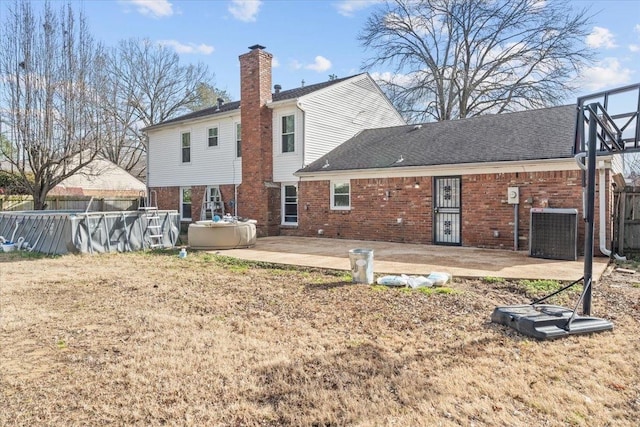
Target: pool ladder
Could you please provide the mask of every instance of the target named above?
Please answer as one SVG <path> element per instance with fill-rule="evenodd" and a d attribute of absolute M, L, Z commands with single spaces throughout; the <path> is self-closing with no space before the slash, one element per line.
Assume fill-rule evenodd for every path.
<path fill-rule="evenodd" d="M 155 191 L 151 191 L 149 197 L 142 206 L 139 206 L 138 210 L 143 213 L 146 220 L 146 228 L 144 234 L 146 241 L 148 237 L 148 247 L 152 249 L 164 247 L 164 238 L 157 203 L 157 195 Z"/>

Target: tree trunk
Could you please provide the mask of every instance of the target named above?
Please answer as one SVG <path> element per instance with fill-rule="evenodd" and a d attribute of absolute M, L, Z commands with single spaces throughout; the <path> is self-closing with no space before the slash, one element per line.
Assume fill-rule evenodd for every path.
<path fill-rule="evenodd" d="M 38 194 L 33 194 L 34 210 L 46 210 L 47 206 L 46 199 L 46 193 L 39 192 Z"/>

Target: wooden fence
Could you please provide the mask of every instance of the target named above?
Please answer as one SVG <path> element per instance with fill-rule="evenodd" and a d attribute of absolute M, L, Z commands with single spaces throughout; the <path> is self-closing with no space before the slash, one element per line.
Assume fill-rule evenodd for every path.
<path fill-rule="evenodd" d="M 617 205 L 615 222 L 618 254 L 623 255 L 636 256 L 640 255 L 640 188 L 632 187 L 627 187 L 625 190 L 617 194 Z"/>
<path fill-rule="evenodd" d="M 139 205 L 139 197 L 101 197 L 79 196 L 52 196 L 47 198 L 47 205 L 46 210 L 65 211 L 86 211 L 97 212 L 120 211 L 137 210 Z M 0 196 L 0 211 L 29 211 L 34 209 L 34 204 L 31 196 Z"/>

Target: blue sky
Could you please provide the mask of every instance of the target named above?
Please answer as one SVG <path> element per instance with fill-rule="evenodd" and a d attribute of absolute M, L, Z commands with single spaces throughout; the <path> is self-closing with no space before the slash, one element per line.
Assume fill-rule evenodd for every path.
<path fill-rule="evenodd" d="M 303 79 L 308 84 L 325 81 L 331 73 L 341 77 L 358 73 L 366 55 L 356 37 L 378 0 L 214 0 L 86 0 L 73 2 L 83 9 L 94 37 L 106 45 L 115 45 L 119 40 L 134 37 L 146 38 L 167 44 L 179 52 L 183 62 L 204 62 L 215 75 L 216 86 L 227 90 L 234 100 L 239 98 L 239 71 L 238 56 L 247 51 L 248 45 L 263 44 L 274 56 L 273 83 L 282 85 L 286 89 L 300 86 Z M 599 61 L 586 71 L 579 91 L 565 101 L 572 102 L 579 96 L 609 88 L 640 82 L 640 0 L 603 0 L 597 1 L 575 0 L 571 4 L 578 8 L 589 7 L 594 17 L 587 43 L 599 51 Z M 383 73 L 391 70 L 379 69 L 371 71 Z"/>

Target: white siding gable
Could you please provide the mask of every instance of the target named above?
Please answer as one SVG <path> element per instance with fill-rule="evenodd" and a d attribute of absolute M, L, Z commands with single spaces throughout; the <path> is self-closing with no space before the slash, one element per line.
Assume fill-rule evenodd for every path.
<path fill-rule="evenodd" d="M 305 112 L 305 126 L 304 133 L 305 143 L 303 164 L 309 164 L 358 133 L 364 129 L 402 125 L 406 123 L 378 87 L 368 74 L 363 74 L 309 94 L 300 98 L 299 104 Z"/>
<path fill-rule="evenodd" d="M 240 183 L 242 170 L 240 158 L 236 158 L 235 125 L 240 122 L 240 113 L 219 118 L 213 117 L 206 120 L 194 122 L 178 124 L 168 127 L 149 131 L 148 185 L 152 187 L 171 186 L 218 185 Z M 181 135 L 185 132 L 191 132 L 191 150 L 189 163 L 181 163 Z M 212 127 L 218 127 L 218 147 L 208 147 L 208 129 Z"/>

